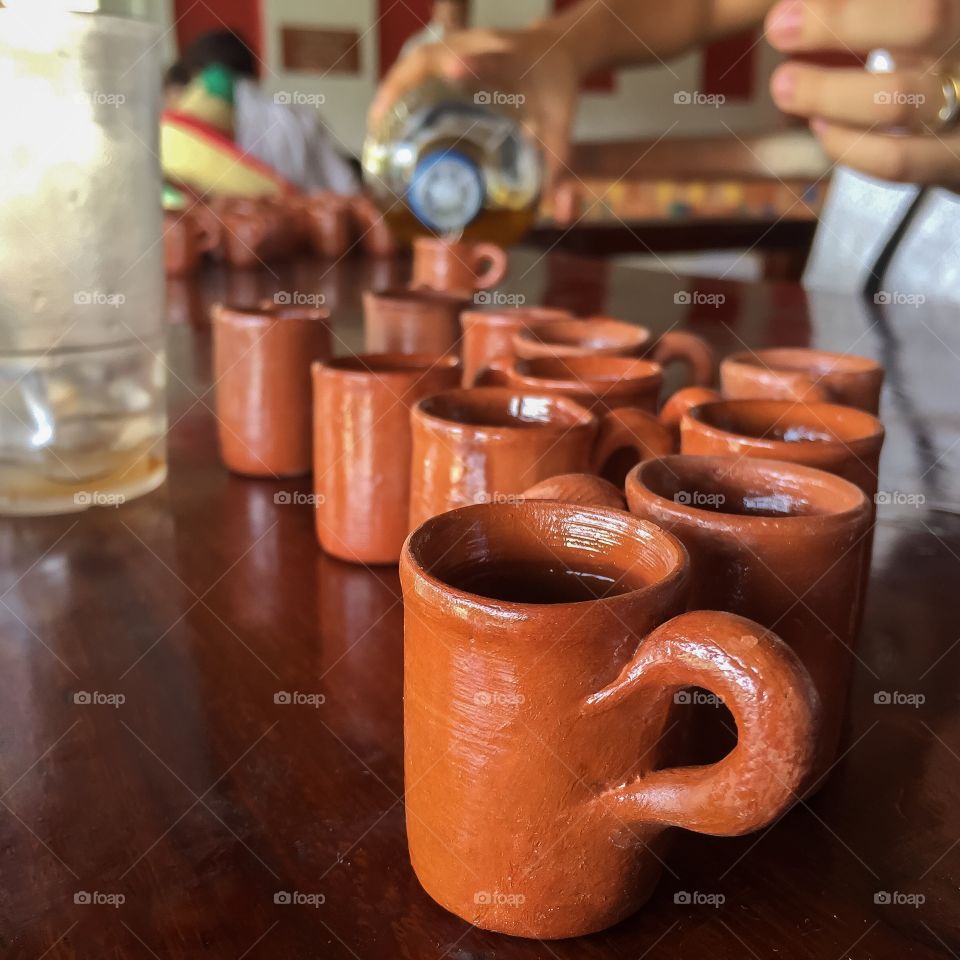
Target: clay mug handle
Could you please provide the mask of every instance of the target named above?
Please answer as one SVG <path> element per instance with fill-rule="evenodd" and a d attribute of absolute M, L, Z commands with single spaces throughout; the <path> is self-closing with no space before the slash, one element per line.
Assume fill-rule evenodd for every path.
<path fill-rule="evenodd" d="M 509 386 L 510 357 L 498 357 L 490 360 L 486 366 L 482 368 L 475 374 L 473 387 L 490 386 L 502 387 Z"/>
<path fill-rule="evenodd" d="M 588 506 L 606 507 L 613 509 L 628 510 L 624 492 L 612 483 L 598 476 L 580 473 L 572 473 L 554 476 L 540 482 L 529 488 L 521 495 L 521 499 L 557 501 Z"/>
<path fill-rule="evenodd" d="M 640 460 L 666 455 L 674 452 L 676 441 L 671 431 L 661 423 L 657 417 L 636 408 L 616 408 L 601 417 L 600 426 L 591 456 L 590 470 L 599 475 L 612 455 L 621 449 L 633 449 Z"/>
<path fill-rule="evenodd" d="M 218 244 L 219 238 L 211 225 L 202 218 L 192 214 L 192 228 L 195 242 L 199 253 L 204 254 L 213 250 Z"/>
<path fill-rule="evenodd" d="M 479 289 L 486 289 L 495 285 L 502 281 L 506 274 L 508 265 L 508 254 L 500 247 L 492 243 L 482 242 L 474 245 L 472 257 L 475 274 L 475 286 Z M 485 261 L 488 265 L 482 271 L 480 267 Z"/>
<path fill-rule="evenodd" d="M 614 682 L 585 699 L 581 712 L 586 717 L 615 708 L 637 693 L 669 695 L 691 686 L 703 687 L 721 698 L 735 718 L 739 738 L 733 750 L 719 762 L 706 766 L 659 769 L 600 793 L 588 803 L 618 819 L 647 824 L 656 823 L 719 836 L 734 836 L 756 830 L 780 816 L 792 803 L 811 768 L 820 703 L 811 679 L 791 649 L 777 636 L 751 620 L 720 611 L 695 611 L 676 616 L 647 635 Z"/>
<path fill-rule="evenodd" d="M 650 351 L 650 358 L 665 368 L 669 363 L 682 362 L 688 366 L 690 374 L 688 386 L 708 386 L 715 381 L 716 365 L 713 350 L 705 340 L 694 334 L 682 331 L 668 331 L 659 337 Z"/>
<path fill-rule="evenodd" d="M 669 430 L 675 438 L 679 437 L 680 422 L 686 412 L 696 406 L 706 403 L 721 400 L 723 396 L 717 391 L 709 388 L 695 386 L 681 389 L 674 393 L 661 409 L 658 420 Z"/>
<path fill-rule="evenodd" d="M 240 256 L 234 258 L 244 262 L 260 261 L 260 251 L 267 234 L 267 225 L 259 215 L 238 214 L 230 217 L 228 224 L 231 231 L 242 249 L 234 252 Z"/>

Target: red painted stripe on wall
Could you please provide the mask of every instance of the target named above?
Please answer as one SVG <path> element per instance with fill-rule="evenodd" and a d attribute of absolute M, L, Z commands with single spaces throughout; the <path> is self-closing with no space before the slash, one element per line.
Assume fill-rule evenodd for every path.
<path fill-rule="evenodd" d="M 750 30 L 714 42 L 705 49 L 701 65 L 701 92 L 708 95 L 722 95 L 728 100 L 751 100 L 755 93 L 755 71 L 759 32 Z"/>
<path fill-rule="evenodd" d="M 263 56 L 261 0 L 175 0 L 174 6 L 175 26 L 178 50 L 183 50 L 185 46 L 201 35 L 212 31 L 233 30 L 240 34 L 256 55 L 259 61 Z M 258 73 L 263 71 L 258 63 Z"/>

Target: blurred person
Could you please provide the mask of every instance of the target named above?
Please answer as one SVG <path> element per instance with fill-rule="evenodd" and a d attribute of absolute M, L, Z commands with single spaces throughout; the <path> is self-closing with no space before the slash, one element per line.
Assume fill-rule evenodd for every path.
<path fill-rule="evenodd" d="M 233 98 L 233 137 L 239 148 L 272 168 L 284 178 L 306 192 L 327 190 L 342 194 L 359 193 L 360 186 L 355 166 L 335 147 L 333 136 L 315 108 L 279 102 L 275 94 L 265 91 L 257 82 L 256 57 L 244 40 L 235 32 L 224 30 L 202 35 L 185 48 L 179 59 L 168 71 L 165 79 L 171 86 L 165 86 L 165 105 L 174 110 L 182 91 L 209 66 L 218 65 L 226 68 L 234 77 Z"/>
<path fill-rule="evenodd" d="M 868 68 L 817 65 L 789 59 L 771 75 L 770 92 L 779 109 L 805 120 L 828 158 L 850 169 L 838 169 L 822 216 L 804 282 L 829 289 L 876 291 L 881 287 L 960 301 L 960 262 L 952 248 L 952 234 L 960 209 L 955 193 L 960 181 L 960 0 L 709 0 L 679 0 L 667 5 L 641 0 L 586 0 L 520 31 L 474 29 L 446 36 L 444 42 L 421 46 L 400 60 L 385 78 L 369 111 L 372 126 L 397 98 L 432 74 L 472 85 L 484 84 L 524 94 L 528 127 L 542 145 L 549 186 L 574 173 L 567 166 L 575 107 L 582 80 L 594 71 L 662 61 L 748 28 L 762 26 L 768 43 L 788 57 L 824 52 L 857 53 L 868 58 Z"/>
<path fill-rule="evenodd" d="M 448 35 L 466 29 L 468 24 L 468 0 L 434 0 L 430 21 L 419 31 L 407 39 L 400 51 L 399 58 L 404 57 L 418 47 L 428 44 L 442 42 Z"/>

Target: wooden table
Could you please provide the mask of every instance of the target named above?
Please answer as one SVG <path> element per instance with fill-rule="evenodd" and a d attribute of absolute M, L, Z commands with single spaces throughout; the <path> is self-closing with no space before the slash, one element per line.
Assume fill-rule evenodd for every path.
<path fill-rule="evenodd" d="M 761 344 L 813 344 L 880 357 L 888 368 L 883 414 L 888 425 L 873 577 L 843 756 L 826 788 L 764 832 L 735 840 L 677 834 L 661 883 L 643 911 L 605 934 L 550 944 L 512 939 L 471 928 L 433 903 L 417 884 L 406 855 L 402 796 L 401 607 L 397 571 L 345 565 L 321 555 L 314 541 L 309 506 L 276 502 L 275 494 L 307 492 L 308 482 L 257 482 L 231 476 L 218 464 L 210 402 L 210 339 L 204 305 L 217 296 L 246 299 L 278 290 L 325 296 L 334 313 L 340 350 L 361 346 L 360 290 L 402 277 L 404 264 L 298 264 L 260 275 L 217 274 L 171 285 L 169 481 L 162 489 L 133 503 L 65 517 L 0 522 L 0 872 L 0 954 L 4 958 L 312 958 L 504 960 L 515 958 L 762 958 L 850 960 L 957 957 L 960 952 L 960 635 L 956 603 L 960 588 L 960 413 L 960 340 L 956 310 L 906 306 L 887 309 L 827 296 L 808 303 L 799 288 L 693 281 L 518 250 L 507 294 L 629 317 L 661 330 L 680 322 L 712 339 L 720 351 Z M 323 694 L 323 705 L 277 703 L 283 693 Z M 83 692 L 114 704 L 76 703 Z"/>

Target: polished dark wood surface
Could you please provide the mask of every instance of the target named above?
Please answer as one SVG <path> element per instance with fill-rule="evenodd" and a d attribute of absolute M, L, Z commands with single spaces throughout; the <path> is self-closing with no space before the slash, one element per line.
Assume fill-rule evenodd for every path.
<path fill-rule="evenodd" d="M 599 262 L 518 250 L 504 292 L 548 303 L 621 316 L 662 330 L 679 323 L 708 337 L 722 354 L 748 345 L 807 344 L 877 356 L 889 370 L 882 411 L 887 425 L 873 575 L 842 757 L 826 787 L 766 831 L 734 840 L 677 833 L 654 897 L 639 914 L 602 935 L 551 943 L 516 940 L 472 928 L 433 903 L 417 884 L 406 855 L 402 795 L 402 618 L 397 572 L 345 565 L 319 553 L 308 506 L 276 501 L 309 491 L 308 483 L 252 481 L 229 475 L 216 460 L 206 305 L 219 296 L 243 302 L 276 292 L 324 296 L 334 316 L 338 351 L 362 347 L 361 289 L 404 279 L 404 263 L 303 263 L 253 275 L 217 273 L 170 284 L 170 477 L 160 490 L 135 502 L 67 517 L 0 521 L 0 954 L 5 958 L 303 958 L 507 960 L 514 958 L 784 958 L 788 960 L 897 960 L 960 955 L 960 517 L 959 333 L 956 308 L 884 307 L 826 296 L 810 300 L 795 286 L 740 285 L 613 268 Z M 78 693 L 123 696 L 120 705 L 76 703 Z M 295 691 L 314 703 L 276 702 Z"/>

